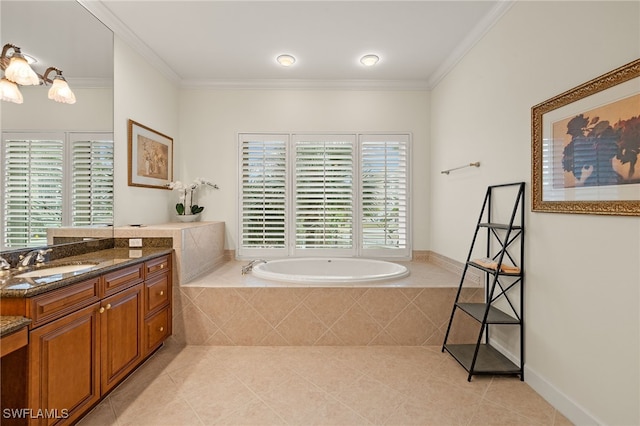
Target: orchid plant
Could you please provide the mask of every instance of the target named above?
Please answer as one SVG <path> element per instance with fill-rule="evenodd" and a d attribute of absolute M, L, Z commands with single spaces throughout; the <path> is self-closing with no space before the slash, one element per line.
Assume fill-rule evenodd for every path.
<path fill-rule="evenodd" d="M 179 195 L 179 202 L 175 205 L 178 215 L 187 215 L 200 213 L 204 210 L 204 206 L 199 206 L 193 202 L 194 193 L 197 188 L 201 186 L 208 186 L 215 189 L 219 189 L 218 185 L 201 178 L 197 178 L 190 184 L 186 184 L 180 181 L 171 182 L 166 186 L 170 189 L 178 191 Z"/>

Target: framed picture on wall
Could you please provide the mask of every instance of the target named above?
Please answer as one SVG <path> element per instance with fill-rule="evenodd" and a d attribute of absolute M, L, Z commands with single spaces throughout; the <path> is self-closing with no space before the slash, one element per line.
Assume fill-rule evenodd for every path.
<path fill-rule="evenodd" d="M 532 212 L 550 212 L 640 216 L 640 58 L 548 100 L 532 108 Z"/>
<path fill-rule="evenodd" d="M 136 186 L 154 188 L 169 189 L 167 185 L 173 180 L 173 139 L 135 121 L 128 119 L 128 186 Z"/>

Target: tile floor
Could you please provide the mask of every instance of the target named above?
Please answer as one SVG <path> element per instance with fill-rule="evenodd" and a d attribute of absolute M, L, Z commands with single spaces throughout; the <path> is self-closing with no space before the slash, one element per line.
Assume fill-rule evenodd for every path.
<path fill-rule="evenodd" d="M 572 424 L 526 384 L 517 378 L 477 376 L 467 383 L 466 372 L 448 355 L 441 353 L 439 346 L 336 346 L 332 347 L 290 346 L 182 346 L 171 340 L 79 423 L 83 426 L 96 425 L 364 425 L 372 424 L 389 425 L 568 425 Z"/>

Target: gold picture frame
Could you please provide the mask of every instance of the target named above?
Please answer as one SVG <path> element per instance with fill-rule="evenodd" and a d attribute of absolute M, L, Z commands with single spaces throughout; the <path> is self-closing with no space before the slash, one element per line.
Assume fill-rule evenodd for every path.
<path fill-rule="evenodd" d="M 128 185 L 141 187 L 165 189 L 169 189 L 168 185 L 173 179 L 173 139 L 148 127 L 129 119 L 128 124 Z"/>
<path fill-rule="evenodd" d="M 640 216 L 640 58 L 532 107 L 532 211 L 539 212 Z"/>

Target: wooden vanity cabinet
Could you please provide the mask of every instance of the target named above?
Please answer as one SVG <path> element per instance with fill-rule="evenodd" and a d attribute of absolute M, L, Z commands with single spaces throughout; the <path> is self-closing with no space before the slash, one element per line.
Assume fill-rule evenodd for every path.
<path fill-rule="evenodd" d="M 170 335 L 171 255 L 160 257 L 165 266 L 156 270 L 158 259 L 152 259 L 146 262 L 111 272 L 100 277 L 34 297 L 27 305 L 48 313 L 48 320 L 42 320 L 30 331 L 28 390 L 28 406 L 36 413 L 38 409 L 48 410 L 48 415 L 31 417 L 28 424 L 38 425 L 69 424 L 74 423 L 139 365 Z M 92 285 L 98 289 L 98 299 L 88 290 Z M 67 296 L 74 310 L 70 313 L 63 296 Z M 166 301 L 158 300 L 165 295 Z"/>
<path fill-rule="evenodd" d="M 28 405 L 31 409 L 29 424 L 50 425 L 60 422 L 71 424 L 101 399 L 100 382 L 99 353 L 100 347 L 99 304 L 95 303 L 31 331 L 29 348 Z M 46 415 L 38 416 L 39 410 L 47 410 Z"/>
<path fill-rule="evenodd" d="M 153 260 L 146 263 L 145 277 L 144 342 L 145 353 L 150 353 L 157 349 L 167 337 L 171 335 L 172 316 L 171 311 L 172 287 L 171 260 L 170 256 L 165 256 Z"/>

